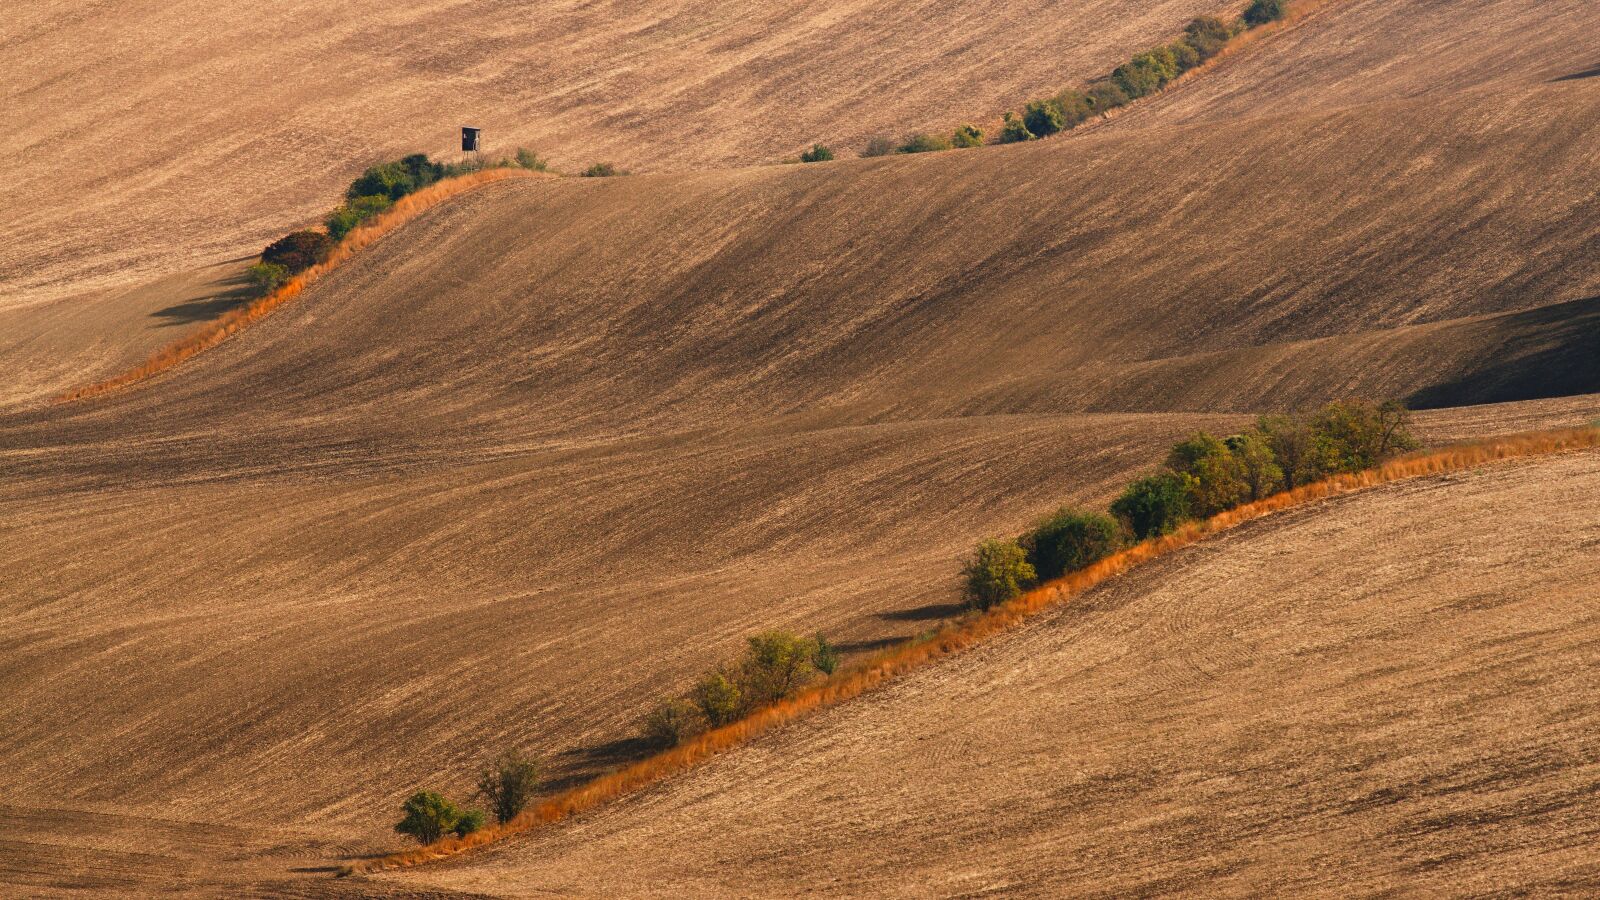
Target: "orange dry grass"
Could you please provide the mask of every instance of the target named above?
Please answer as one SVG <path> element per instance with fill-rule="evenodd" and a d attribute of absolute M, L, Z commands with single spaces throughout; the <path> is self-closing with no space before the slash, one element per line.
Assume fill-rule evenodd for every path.
<path fill-rule="evenodd" d="M 1142 563 L 1172 553 L 1210 535 L 1276 512 L 1390 482 L 1475 468 L 1495 461 L 1600 447 L 1600 428 L 1590 427 L 1509 436 L 1409 455 L 1360 473 L 1340 475 L 1257 501 L 1186 526 L 1172 535 L 1146 541 L 1033 590 L 1005 604 L 946 626 L 928 638 L 906 642 L 736 723 L 707 732 L 686 743 L 559 794 L 505 824 L 493 826 L 470 835 L 383 857 L 346 870 L 346 874 L 410 866 L 452 856 L 575 814 L 639 790 L 818 709 L 851 699 L 892 679 L 1013 628 L 1046 609 L 1056 606 Z"/>
<path fill-rule="evenodd" d="M 445 200 L 487 183 L 517 177 L 551 177 L 537 172 L 509 169 L 489 169 L 442 181 L 402 198 L 387 210 L 349 233 L 331 252 L 326 260 L 296 275 L 275 291 L 243 307 L 231 311 L 157 351 L 144 362 L 130 370 L 96 383 L 76 388 L 57 398 L 57 402 L 67 402 L 96 396 L 143 381 L 217 345 L 265 317 L 277 308 L 298 296 L 305 288 L 361 250 Z"/>

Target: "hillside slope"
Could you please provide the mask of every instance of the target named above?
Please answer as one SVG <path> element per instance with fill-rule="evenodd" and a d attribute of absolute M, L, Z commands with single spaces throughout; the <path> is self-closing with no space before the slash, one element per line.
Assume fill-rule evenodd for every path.
<path fill-rule="evenodd" d="M 28 338 L 0 358 L 25 374 L 0 411 L 0 681 L 18 702 L 0 707 L 0 789 L 13 836 L 0 850 L 0 884 L 133 892 L 177 878 L 217 894 L 393 845 L 392 810 L 421 784 L 465 793 L 481 760 L 510 743 L 548 752 L 557 785 L 606 769 L 640 749 L 627 740 L 645 708 L 766 626 L 825 631 L 856 652 L 920 631 L 951 611 L 960 556 L 979 538 L 1013 532 L 1061 502 L 1099 502 L 1193 428 L 1229 429 L 1252 413 L 1357 393 L 1412 396 L 1444 405 L 1540 397 L 1527 403 L 1433 410 L 1423 425 L 1437 439 L 1592 420 L 1600 411 L 1596 331 L 1600 79 L 1536 80 L 1529 73 L 1564 66 L 1585 24 L 1565 11 L 1546 55 L 1500 71 L 1478 35 L 1488 23 L 1530 28 L 1540 12 L 1480 1 L 1443 20 L 1372 3 L 1314 17 L 1291 34 L 1355 27 L 1396 78 L 1434 65 L 1415 49 L 1456 31 L 1495 77 L 1418 96 L 1348 104 L 1338 66 L 1320 95 L 1221 116 L 1133 114 L 1052 142 L 912 158 L 493 185 L 436 210 L 379 243 L 252 330 L 137 388 L 78 405 L 40 406 L 81 367 L 105 369 L 149 338 L 152 314 L 198 302 L 203 276 L 108 299 L 104 318 L 43 302 L 8 312 L 2 323 Z M 1212 73 L 1221 80 L 1280 53 L 1269 42 Z M 1200 78 L 1161 103 L 1208 89 Z"/>
<path fill-rule="evenodd" d="M 1444 894 L 1591 892 L 1600 886 L 1600 862 L 1594 857 L 1600 769 L 1592 744 L 1600 725 L 1590 674 L 1600 659 L 1600 613 L 1592 590 L 1600 574 L 1600 456 L 1592 452 L 1401 484 L 1264 520 L 1141 569 L 1015 634 L 751 745 L 640 796 L 460 863 L 384 876 L 398 883 L 483 891 L 499 896 L 792 896 L 808 892 L 856 896 L 1048 896 L 1365 894 L 1426 889 Z"/>
<path fill-rule="evenodd" d="M 1176 33 L 1190 17 L 1239 5 L 1221 0 L 1008 0 L 976 7 L 953 0 L 829 0 L 825 2 L 726 0 L 404 0 L 373 8 L 331 7 L 325 3 L 159 0 L 98 4 L 52 0 L 14 10 L 0 26 L 0 70 L 7 73 L 6 103 L 0 106 L 0 154 L 11 161 L 0 199 L 0 306 L 255 252 L 287 227 L 321 215 L 359 168 L 402 153 L 450 151 L 460 124 L 484 126 L 492 150 L 534 145 L 571 172 L 603 159 L 640 171 L 774 162 L 817 140 L 858 148 L 868 136 L 989 119 L 1028 94 L 1101 72 L 1133 50 Z"/>

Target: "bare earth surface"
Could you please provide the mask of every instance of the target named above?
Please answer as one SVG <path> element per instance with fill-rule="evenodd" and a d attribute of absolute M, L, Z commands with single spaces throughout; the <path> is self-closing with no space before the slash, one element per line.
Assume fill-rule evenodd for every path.
<path fill-rule="evenodd" d="M 1200 4 L 1018 5 L 726 7 L 714 24 L 658 4 L 584 6 L 495 29 L 496 5 L 401 7 L 383 28 L 307 7 L 36 6 L 8 19 L 0 52 L 40 62 L 1 123 L 21 168 L 5 196 L 4 282 L 20 299 L 0 311 L 0 816 L 0 893 L 425 895 L 412 881 L 330 881 L 328 867 L 400 845 L 388 828 L 401 798 L 424 785 L 464 796 L 482 759 L 513 743 L 548 754 L 554 789 L 633 758 L 637 717 L 762 627 L 823 630 L 856 653 L 923 630 L 951 612 L 960 557 L 978 538 L 1015 531 L 1062 502 L 1100 502 L 1187 432 L 1349 394 L 1410 397 L 1435 442 L 1596 419 L 1600 401 L 1600 78 L 1587 77 L 1596 15 L 1586 3 L 1338 3 L 1144 107 L 1065 139 L 958 153 L 686 173 L 691 166 L 793 152 L 822 121 L 858 137 L 880 125 L 850 104 L 926 84 L 892 120 L 941 122 L 947 95 L 987 111 L 1172 33 Z M 1035 833 L 1038 809 L 1095 817 L 1147 781 L 1150 813 L 1105 824 L 1150 839 L 1148 864 L 1114 867 L 1128 889 L 1159 872 L 1196 887 L 1181 845 L 1196 821 L 1216 832 L 1223 888 L 1260 885 L 1244 845 L 1297 866 L 1315 858 L 1316 811 L 1281 807 L 1301 753 L 1327 792 L 1362 787 L 1289 729 L 1350 747 L 1376 733 L 1342 726 L 1354 709 L 1422 708 L 1415 736 L 1466 728 L 1455 684 L 1419 681 L 1441 634 L 1469 649 L 1504 638 L 1505 620 L 1469 616 L 1436 633 L 1455 583 L 1430 563 L 1409 588 L 1396 566 L 1362 569 L 1333 550 L 1385 552 L 1345 516 L 1352 504 L 1390 502 L 1427 536 L 1496 535 L 1460 561 L 1502 560 L 1478 581 L 1548 585 L 1512 607 L 1574 611 L 1582 568 L 1589 464 L 1566 461 L 1485 480 L 1343 504 L 1316 540 L 1278 545 L 1300 562 L 1232 581 L 1213 571 L 1205 611 L 1174 619 L 1172 565 L 1118 588 L 1095 632 L 1063 620 L 1028 632 L 1062 660 L 1037 672 L 1062 703 L 1124 703 L 1004 723 L 976 708 L 946 724 L 998 733 L 939 765 L 912 756 L 929 818 L 880 806 L 860 819 L 836 806 L 862 782 L 817 787 L 810 749 L 765 782 L 684 780 L 730 798 L 796 778 L 835 819 L 804 832 L 843 861 L 898 820 L 926 844 L 895 883 L 883 859 L 827 890 L 964 892 L 963 884 L 1007 886 L 1026 855 L 1060 861 L 1028 873 L 1047 892 L 1144 843 L 1095 845 L 1095 821 Z M 50 396 L 117 370 L 238 301 L 236 252 L 328 202 L 356 164 L 401 150 L 440 117 L 446 77 L 464 95 L 493 84 L 506 124 L 579 161 L 609 148 L 656 175 L 497 184 L 457 199 L 382 241 L 252 330 L 135 390 L 62 408 Z M 697 850 L 583 879 L 566 831 L 437 877 L 448 887 L 575 890 L 781 892 L 774 821 L 727 839 L 757 855 L 746 882 L 726 881 Z M 1284 676 L 1307 617 L 1371 611 L 1355 592 L 1367 574 L 1413 609 L 1394 628 L 1395 679 L 1267 682 L 1242 651 L 1222 659 L 1215 696 L 1156 661 L 1228 648 L 1220 621 L 1236 625 Z M 1554 843 L 1579 834 L 1533 805 L 1494 826 L 1534 848 L 1496 863 L 1526 882 L 1582 874 Z M 1537 530 L 1420 509 L 1435 496 L 1486 503 L 1502 491 L 1517 515 L 1551 518 L 1557 557 L 1531 555 Z M 43 127 L 8 118 L 46 106 L 74 118 L 79 168 L 30 169 Z M 1493 733 L 1395 774 L 1499 767 L 1531 746 Z M 1059 727 L 1082 729 L 1078 786 L 1032 797 L 985 756 L 1060 779 Z M 1239 748 L 1228 788 L 1133 739 L 1140 728 L 1194 751 Z M 1436 846 L 1419 831 L 1351 877 L 1398 880 Z M 620 860 L 650 854 L 630 805 L 595 821 Z M 1315 620 L 1357 673 L 1379 652 L 1349 620 Z M 1218 557 L 1265 566 L 1277 524 L 1230 537 Z M 1242 700 L 1257 688 L 1279 698 L 1288 725 L 1253 733 Z M 892 715 L 846 744 L 903 748 L 920 735 Z M 1151 630 L 1122 668 L 1092 634 L 1147 625 Z M 716 769 L 741 773 L 832 725 L 820 723 Z M 1018 847 L 939 836 L 940 822 L 1003 833 L 1015 821 Z M 994 80 L 945 82 L 938 54 L 970 55 Z M 189 270 L 154 281 L 121 276 L 157 250 Z M 1549 642 L 1577 679 L 1587 618 Z M 944 782 L 953 768 L 993 814 L 967 817 Z M 1075 56 L 1012 53 L 1014 45 L 1071 33 Z M 635 111 L 599 127 L 558 110 L 618 105 Z M 697 815 L 677 784 L 648 800 L 674 816 Z M 1527 741 L 1593 738 L 1582 716 Z M 298 140 L 335 122 L 371 144 Z M 1010 676 L 967 660 L 928 678 Z M 550 75 L 517 94 L 503 80 L 548 63 Z M 1242 832 L 1266 808 L 1294 827 Z M 1464 886 L 1483 872 L 1468 858 L 1447 873 Z M 111 199 L 85 197 L 74 179 L 104 183 Z M 454 73 L 459 57 L 507 65 Z M 690 126 L 659 127 L 672 102 Z M 838 45 L 839 58 L 784 51 Z"/>
<path fill-rule="evenodd" d="M 461 863 L 387 876 L 399 881 L 517 896 L 929 896 L 1376 895 L 1397 890 L 1448 895 L 1592 893 L 1600 889 L 1600 710 L 1591 696 L 1600 640 L 1600 454 L 1589 452 L 1395 485 L 1265 519 L 1138 570 L 1013 634 L 758 742 L 638 797 Z"/>
<path fill-rule="evenodd" d="M 484 127 L 491 151 L 533 145 L 571 173 L 603 159 L 632 170 L 657 171 L 775 162 L 819 140 L 856 150 L 871 136 L 929 128 L 945 134 L 963 121 L 986 121 L 1031 95 L 1100 74 L 1131 51 L 1174 35 L 1193 16 L 1235 6 L 1221 0 L 1014 0 L 976 5 L 955 0 L 400 0 L 382 6 L 234 0 L 55 0 L 17 5 L 0 22 L 0 69 L 6 85 L 0 111 L 0 154 L 10 161 L 0 201 L 0 307 L 255 252 L 290 227 L 323 216 L 361 167 L 408 152 L 449 152 L 462 124 Z"/>

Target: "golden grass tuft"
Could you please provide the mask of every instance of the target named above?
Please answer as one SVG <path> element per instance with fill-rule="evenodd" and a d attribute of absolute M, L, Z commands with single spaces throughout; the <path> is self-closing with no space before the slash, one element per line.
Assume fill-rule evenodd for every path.
<path fill-rule="evenodd" d="M 474 834 L 375 859 L 346 869 L 344 875 L 413 866 L 453 856 L 568 817 L 645 788 L 812 712 L 851 699 L 890 680 L 1004 632 L 1139 565 L 1182 549 L 1204 538 L 1273 513 L 1391 482 L 1471 469 L 1498 461 L 1600 447 L 1600 428 L 1588 427 L 1520 434 L 1407 455 L 1367 471 L 1336 476 L 1227 511 L 1202 522 L 1190 523 L 1172 535 L 1148 540 L 1035 589 L 989 611 L 948 625 L 924 639 L 915 639 L 889 649 L 744 720 L 704 733 L 688 742 L 551 797 L 507 824 L 488 827 Z"/>
<path fill-rule="evenodd" d="M 276 309 L 298 296 L 307 287 L 366 247 L 413 220 L 422 213 L 457 195 L 485 184 L 511 178 L 552 176 L 522 169 L 501 168 L 484 170 L 441 181 L 399 199 L 390 208 L 353 230 L 333 248 L 326 260 L 299 273 L 273 292 L 202 325 L 198 330 L 167 345 L 133 368 L 99 382 L 75 388 L 55 399 L 58 404 L 102 395 L 143 381 L 171 368 L 217 345 L 264 318 Z"/>

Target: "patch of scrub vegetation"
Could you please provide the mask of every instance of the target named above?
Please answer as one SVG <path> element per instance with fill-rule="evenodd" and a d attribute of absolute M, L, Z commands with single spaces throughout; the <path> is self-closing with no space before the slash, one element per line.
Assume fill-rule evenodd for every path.
<path fill-rule="evenodd" d="M 770 630 L 749 637 L 743 656 L 708 672 L 699 679 L 686 697 L 665 698 L 647 715 L 641 726 L 642 735 L 650 745 L 663 749 L 676 746 L 708 730 L 732 724 L 761 709 L 783 701 L 816 680 L 834 673 L 842 660 L 839 650 L 820 634 L 809 639 L 781 630 Z"/>
<path fill-rule="evenodd" d="M 979 127 L 969 124 L 958 127 L 948 139 L 916 133 L 897 145 L 882 136 L 871 138 L 859 155 L 864 157 L 976 147 L 986 143 L 1007 144 L 1043 138 L 1069 130 L 1137 100 L 1158 93 L 1186 73 L 1200 67 L 1221 53 L 1232 40 L 1247 31 L 1285 19 L 1290 10 L 1290 0 L 1254 0 L 1233 22 L 1212 16 L 1195 17 L 1175 40 L 1140 52 L 1103 77 L 1091 80 L 1083 89 L 1068 89 L 1054 95 L 1028 101 L 1020 111 L 1006 111 L 999 131 L 989 139 Z"/>
<path fill-rule="evenodd" d="M 983 610 L 1005 603 L 1037 585 L 1086 568 L 1131 544 L 1171 534 L 1182 526 L 1340 473 L 1361 472 L 1421 446 L 1409 431 L 1410 413 L 1400 402 L 1337 401 L 1308 413 L 1261 416 L 1253 428 L 1223 439 L 1202 430 L 1173 445 L 1161 469 L 1134 479 L 1110 505 L 1109 515 L 1067 507 L 1055 512 L 1018 539 L 989 539 L 980 543 L 964 567 L 964 599 L 969 608 Z"/>
<path fill-rule="evenodd" d="M 525 809 L 534 798 L 540 783 L 542 767 L 538 760 L 509 749 L 499 755 L 480 772 L 476 795 L 486 801 L 497 822 L 503 826 Z M 437 842 L 447 835 L 465 837 L 485 827 L 486 815 L 482 809 L 461 807 L 438 792 L 424 790 L 415 793 L 402 804 L 402 819 L 393 826 L 395 832 L 413 837 L 424 845 Z"/>

